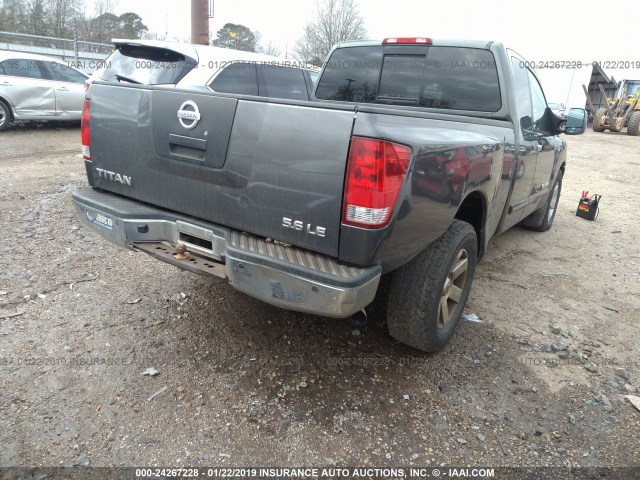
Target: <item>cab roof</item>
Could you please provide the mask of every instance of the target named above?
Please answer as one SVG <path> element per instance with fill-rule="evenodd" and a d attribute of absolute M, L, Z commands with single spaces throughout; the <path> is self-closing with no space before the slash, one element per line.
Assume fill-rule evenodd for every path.
<path fill-rule="evenodd" d="M 445 46 L 462 47 L 488 49 L 493 45 L 502 45 L 501 43 L 487 40 L 444 39 L 442 38 L 420 37 L 387 37 L 386 39 L 366 40 L 361 40 L 342 42 L 337 44 L 334 48 L 339 48 L 361 46 L 376 46 L 385 44 L 388 45 L 422 45 Z M 385 41 L 390 39 L 407 40 L 419 40 L 417 41 L 403 41 L 391 43 Z M 424 39 L 429 40 L 430 43 L 423 42 Z"/>

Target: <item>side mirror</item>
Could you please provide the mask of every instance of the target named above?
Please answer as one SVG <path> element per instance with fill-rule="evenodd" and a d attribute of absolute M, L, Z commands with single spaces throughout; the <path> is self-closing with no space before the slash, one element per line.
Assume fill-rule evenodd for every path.
<path fill-rule="evenodd" d="M 571 108 L 568 113 L 566 119 L 566 123 L 565 134 L 570 135 L 577 135 L 582 134 L 586 131 L 587 125 L 588 115 L 586 110 L 581 108 Z"/>
<path fill-rule="evenodd" d="M 557 135 L 565 133 L 566 119 L 565 117 L 557 114 L 547 106 L 543 116 L 540 120 L 540 124 L 535 126 L 537 126 L 536 130 L 544 132 L 544 135 Z"/>

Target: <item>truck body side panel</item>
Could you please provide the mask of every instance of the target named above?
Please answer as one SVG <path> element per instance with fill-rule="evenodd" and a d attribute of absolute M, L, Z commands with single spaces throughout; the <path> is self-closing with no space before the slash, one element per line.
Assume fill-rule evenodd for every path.
<path fill-rule="evenodd" d="M 340 258 L 354 264 L 380 263 L 385 271 L 390 271 L 409 261 L 447 230 L 464 198 L 473 192 L 482 196 L 487 206 L 485 227 L 487 241 L 494 232 L 501 216 L 511 180 L 512 155 L 505 152 L 513 149 L 513 130 L 508 122 L 490 121 L 460 117 L 454 121 L 429 118 L 429 114 L 407 120 L 400 112 L 381 113 L 382 109 L 367 111 L 359 109 L 354 128 L 354 135 L 380 138 L 411 146 L 413 153 L 412 164 L 389 227 L 373 231 L 342 225 Z"/>

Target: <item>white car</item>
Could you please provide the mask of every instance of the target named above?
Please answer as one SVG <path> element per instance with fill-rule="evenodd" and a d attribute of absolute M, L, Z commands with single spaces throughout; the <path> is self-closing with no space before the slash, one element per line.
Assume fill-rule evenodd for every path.
<path fill-rule="evenodd" d="M 161 41 L 112 39 L 116 50 L 92 76 L 90 81 L 123 82 L 151 85 L 163 88 L 206 89 L 214 92 L 300 100 L 310 100 L 319 71 L 315 68 L 276 57 L 256 53 L 216 47 Z"/>
<path fill-rule="evenodd" d="M 88 77 L 85 73 L 69 66 L 64 62 L 47 56 L 7 51 L 0 51 L 0 130 L 6 129 L 11 122 L 18 120 L 72 120 L 77 121 L 81 119 L 85 88 L 84 84 Z"/>

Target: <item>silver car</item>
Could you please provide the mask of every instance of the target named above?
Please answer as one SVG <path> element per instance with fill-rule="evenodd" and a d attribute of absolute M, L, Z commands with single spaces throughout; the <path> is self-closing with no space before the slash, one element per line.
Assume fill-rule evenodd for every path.
<path fill-rule="evenodd" d="M 5 51 L 0 51 L 0 130 L 6 129 L 11 122 L 17 120 L 80 120 L 85 92 L 84 82 L 88 79 L 88 75 L 69 66 L 65 63 L 47 56 Z"/>

